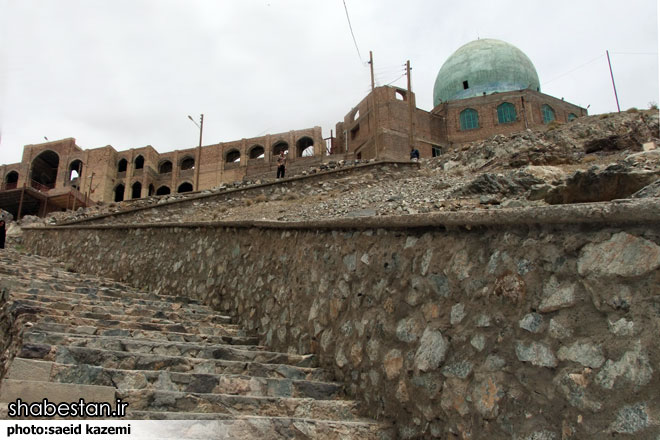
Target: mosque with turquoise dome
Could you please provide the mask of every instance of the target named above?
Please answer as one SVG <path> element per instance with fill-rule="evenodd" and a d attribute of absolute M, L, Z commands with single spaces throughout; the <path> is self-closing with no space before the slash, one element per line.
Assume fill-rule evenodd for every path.
<path fill-rule="evenodd" d="M 542 93 L 538 74 L 530 58 L 514 45 L 495 39 L 478 39 L 460 47 L 441 65 L 433 89 L 433 109 L 427 112 L 415 106 L 415 95 L 411 91 L 389 86 L 376 88 L 337 125 L 338 146 L 346 152 L 352 152 L 359 158 L 405 158 L 411 147 L 418 149 L 422 158 L 438 156 L 454 146 L 482 140 L 500 134 L 509 134 L 535 128 L 546 128 L 552 124 L 567 123 L 588 114 L 586 109 L 549 95 Z"/>

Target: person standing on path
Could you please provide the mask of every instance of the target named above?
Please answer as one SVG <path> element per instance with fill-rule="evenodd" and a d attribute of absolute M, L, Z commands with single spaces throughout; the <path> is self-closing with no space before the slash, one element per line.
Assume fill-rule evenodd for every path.
<path fill-rule="evenodd" d="M 277 179 L 286 177 L 285 176 L 285 172 L 286 158 L 284 154 L 284 151 L 281 151 L 279 157 L 278 155 L 277 164 L 278 164 L 277 171 Z"/>

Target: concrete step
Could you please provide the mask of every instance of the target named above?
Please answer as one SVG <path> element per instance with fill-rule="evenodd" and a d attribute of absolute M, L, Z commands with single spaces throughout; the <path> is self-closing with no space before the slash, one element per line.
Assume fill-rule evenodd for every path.
<path fill-rule="evenodd" d="M 172 391 L 190 393 L 204 393 L 257 396 L 307 398 L 330 400 L 342 396 L 342 386 L 336 383 L 315 381 L 230 374 L 214 374 L 182 373 L 166 371 L 126 370 L 105 368 L 97 366 L 61 364 L 53 362 L 15 358 L 6 375 L 7 379 L 23 380 L 27 378 L 34 381 L 83 384 L 93 384 L 114 387 L 121 391 L 130 390 L 149 390 Z"/>
<path fill-rule="evenodd" d="M 243 360 L 247 357 L 255 357 L 290 361 L 293 355 L 285 355 L 281 357 L 281 353 L 268 352 L 264 346 L 252 345 L 235 345 L 164 341 L 116 337 L 110 337 L 87 335 L 71 335 L 60 333 L 44 332 L 31 329 L 23 334 L 23 343 L 57 345 L 75 347 L 84 347 L 108 350 L 123 351 L 135 353 L 204 358 L 220 358 L 234 360 Z M 258 352 L 258 354 L 246 352 Z M 248 359 L 255 361 L 260 359 Z"/>
<path fill-rule="evenodd" d="M 164 319 L 155 317 L 152 315 L 133 315 L 109 313 L 97 313 L 89 311 L 81 311 L 73 314 L 76 320 L 81 319 L 87 319 L 108 322 L 122 322 L 140 324 L 147 324 L 165 326 L 179 325 L 183 328 L 187 327 L 194 328 L 201 326 L 209 327 L 222 326 L 229 328 L 238 328 L 236 325 L 211 322 L 206 322 L 202 319 L 197 319 L 185 317 L 177 319 Z M 73 312 L 50 307 L 39 303 L 35 304 L 31 304 L 21 301 L 8 301 L 8 309 L 11 314 L 15 316 L 26 314 L 36 315 L 63 316 L 69 319 Z"/>
<path fill-rule="evenodd" d="M 195 350 L 194 356 L 160 354 L 156 353 L 143 353 L 136 351 L 117 350 L 45 344 L 23 343 L 18 356 L 22 358 L 47 360 L 65 363 L 100 365 L 112 368 L 133 369 L 159 369 L 157 368 L 139 368 L 123 366 L 127 359 L 132 359 L 136 365 L 158 362 L 153 359 L 167 360 L 168 365 L 177 366 L 189 365 L 206 360 L 217 360 L 274 364 L 282 364 L 303 367 L 316 367 L 317 358 L 313 355 L 296 355 L 265 351 L 236 349 L 231 346 L 219 346 L 206 349 Z M 188 369 L 175 369 L 171 371 L 188 371 Z M 95 361 L 103 361 L 111 364 L 100 363 Z M 177 346 L 175 350 L 180 350 Z"/>
<path fill-rule="evenodd" d="M 202 335 L 223 336 L 232 336 L 241 333 L 238 326 L 233 324 L 215 325 L 203 325 L 193 322 L 187 322 L 168 324 L 148 322 L 126 321 L 110 319 L 104 319 L 76 317 L 67 316 L 66 313 L 42 314 L 43 310 L 25 308 L 19 311 L 13 316 L 24 315 L 25 319 L 33 323 L 44 323 L 94 327 L 107 330 L 112 329 L 140 330 L 160 332 L 189 333 Z"/>
<path fill-rule="evenodd" d="M 20 289 L 12 288 L 10 298 L 22 300 L 22 299 L 52 303 L 62 302 L 66 304 L 86 304 L 99 306 L 116 307 L 120 305 L 123 307 L 147 308 L 151 310 L 161 311 L 169 311 L 184 310 L 188 313 L 201 315 L 210 314 L 217 314 L 207 306 L 196 304 L 185 304 L 174 302 L 151 299 L 124 297 L 119 298 L 110 296 L 102 296 L 95 294 L 81 294 L 59 291 L 48 291 L 36 289 Z"/>
<path fill-rule="evenodd" d="M 13 402 L 20 398 L 24 402 L 40 402 L 46 399 L 51 402 L 78 402 L 81 398 L 88 402 L 108 402 L 114 409 L 115 405 L 116 388 L 109 386 L 82 384 L 58 383 L 40 381 L 17 379 L 3 379 L 1 384 L 0 393 L 0 402 Z"/>
<path fill-rule="evenodd" d="M 117 391 L 117 397 L 128 404 L 132 411 L 196 412 L 235 415 L 251 415 L 281 417 L 297 417 L 328 420 L 359 420 L 357 403 L 353 401 L 339 400 L 327 400 L 272 397 L 244 396 L 220 394 L 198 393 L 187 393 L 168 391 L 136 390 Z"/>
<path fill-rule="evenodd" d="M 125 306 L 122 301 L 115 300 L 113 305 L 100 305 L 88 300 L 84 303 L 73 303 L 53 296 L 33 298 L 19 298 L 15 295 L 11 295 L 11 300 L 9 304 L 15 304 L 28 307 L 52 309 L 73 313 L 77 316 L 102 316 L 106 319 L 112 318 L 119 319 L 123 316 L 137 317 L 142 318 L 146 316 L 152 319 L 160 319 L 167 322 L 194 321 L 206 324 L 232 324 L 232 317 L 212 313 L 208 311 L 201 313 L 180 308 L 176 310 L 153 309 L 147 306 Z"/>
<path fill-rule="evenodd" d="M 257 345 L 259 341 L 258 337 L 240 335 L 242 331 L 231 330 L 227 333 L 238 333 L 234 335 L 223 335 L 217 336 L 200 334 L 167 332 L 132 329 L 111 329 L 99 328 L 91 326 L 70 326 L 66 324 L 44 323 L 37 323 L 31 328 L 35 331 L 68 334 L 68 335 L 79 336 L 92 335 L 104 337 L 115 337 L 132 338 L 138 340 L 142 340 L 183 342 L 238 345 Z"/>
<path fill-rule="evenodd" d="M 242 361 L 219 359 L 204 359 L 133 353 L 78 347 L 53 346 L 42 344 L 24 344 L 17 356 L 18 358 L 43 360 L 66 364 L 83 364 L 99 366 L 106 368 L 134 370 L 145 370 L 216 374 L 241 374 L 262 377 L 283 377 L 292 379 L 330 381 L 328 374 L 323 370 L 315 368 L 316 360 L 315 356 L 304 356 L 298 364 L 284 364 L 250 361 Z"/>
<path fill-rule="evenodd" d="M 69 280 L 63 280 L 59 278 L 39 279 L 39 275 L 29 275 L 21 278 L 9 277 L 3 277 L 0 281 L 0 287 L 37 294 L 51 292 L 60 292 L 82 296 L 104 298 L 129 298 L 156 301 L 167 303 L 178 303 L 184 305 L 205 307 L 196 300 L 185 297 L 166 295 L 158 295 L 151 293 L 139 291 L 131 287 L 115 283 L 100 283 L 92 281 L 82 282 L 73 278 Z M 0 275 L 4 275 L 2 271 L 0 266 Z"/>

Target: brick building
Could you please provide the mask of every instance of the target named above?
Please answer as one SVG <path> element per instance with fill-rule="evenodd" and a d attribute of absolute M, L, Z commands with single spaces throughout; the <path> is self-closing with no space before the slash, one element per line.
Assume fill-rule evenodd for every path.
<path fill-rule="evenodd" d="M 39 214 L 80 206 L 95 202 L 110 202 L 178 192 L 198 191 L 250 177 L 275 174 L 277 156 L 281 150 L 288 154 L 287 169 L 304 168 L 329 160 L 353 159 L 407 160 L 412 146 L 419 150 L 421 157 L 435 157 L 453 145 L 485 139 L 496 134 L 506 134 L 546 125 L 554 121 L 567 122 L 587 114 L 585 109 L 542 93 L 537 73 L 529 58 L 517 48 L 505 42 L 487 39 L 474 41 L 459 48 L 443 65 L 438 74 L 434 89 L 434 107 L 430 112 L 417 108 L 413 91 L 389 86 L 377 87 L 348 112 L 336 126 L 336 137 L 331 136 L 329 152 L 320 127 L 299 130 L 160 153 L 151 146 L 118 151 L 111 146 L 83 150 L 70 138 L 57 141 L 25 146 L 21 163 L 0 166 L 0 206 L 15 214 Z"/>

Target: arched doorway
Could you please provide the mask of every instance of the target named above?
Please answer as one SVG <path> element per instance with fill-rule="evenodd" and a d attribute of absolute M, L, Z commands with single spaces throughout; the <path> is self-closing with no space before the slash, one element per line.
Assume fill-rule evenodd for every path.
<path fill-rule="evenodd" d="M 156 194 L 157 196 L 166 195 L 170 194 L 171 192 L 170 188 L 167 186 L 162 186 L 157 189 Z"/>
<path fill-rule="evenodd" d="M 135 182 L 132 186 L 132 192 L 131 197 L 132 199 L 136 199 L 141 197 L 142 185 L 140 182 Z"/>
<path fill-rule="evenodd" d="M 11 171 L 6 175 L 4 189 L 15 189 L 17 186 L 19 176 L 18 172 L 14 171 Z"/>
<path fill-rule="evenodd" d="M 288 143 L 287 143 L 283 141 L 280 141 L 275 144 L 274 145 L 272 149 L 272 157 L 275 158 L 279 156 L 280 152 L 285 152 L 283 153 L 288 154 L 289 147 Z"/>
<path fill-rule="evenodd" d="M 259 145 L 254 145 L 249 151 L 249 159 L 263 159 L 265 154 L 265 150 L 263 146 Z"/>
<path fill-rule="evenodd" d="M 184 157 L 180 164 L 180 168 L 182 171 L 194 169 L 195 165 L 195 159 L 189 156 L 185 157 Z"/>
<path fill-rule="evenodd" d="M 171 173 L 173 168 L 172 166 L 172 162 L 168 160 L 164 160 L 166 161 L 161 162 L 158 170 L 159 174 L 162 174 Z"/>
<path fill-rule="evenodd" d="M 125 187 L 123 184 L 119 184 L 115 189 L 114 194 L 114 201 L 116 202 L 120 202 L 124 200 L 124 197 Z"/>
<path fill-rule="evenodd" d="M 314 147 L 313 149 L 314 142 L 312 138 L 306 136 L 299 139 L 296 143 L 296 147 L 297 157 L 308 157 L 314 155 Z"/>
<path fill-rule="evenodd" d="M 50 189 L 55 187 L 58 172 L 59 162 L 59 156 L 54 151 L 47 150 L 38 155 L 32 162 L 30 174 L 32 182 L 32 186 L 41 189 Z"/>
<path fill-rule="evenodd" d="M 80 178 L 82 174 L 83 164 L 81 160 L 75 160 L 70 163 L 68 170 L 68 183 L 69 181 L 74 188 L 80 189 Z"/>
<path fill-rule="evenodd" d="M 226 163 L 240 163 L 240 158 L 241 154 L 240 151 L 234 149 L 227 152 L 225 160 Z"/>
<path fill-rule="evenodd" d="M 190 192 L 194 189 L 193 188 L 192 184 L 188 182 L 185 182 L 180 185 L 179 186 L 177 190 L 178 193 Z"/>

